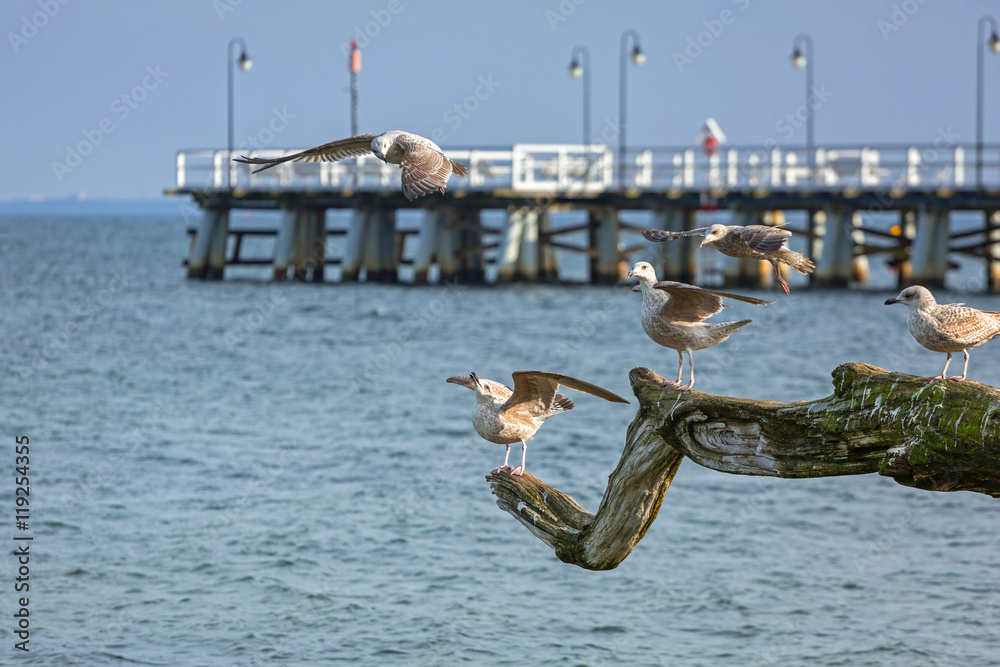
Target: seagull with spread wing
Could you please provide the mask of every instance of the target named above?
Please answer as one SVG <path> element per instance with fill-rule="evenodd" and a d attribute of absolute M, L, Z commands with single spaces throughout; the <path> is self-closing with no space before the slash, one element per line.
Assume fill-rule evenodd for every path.
<path fill-rule="evenodd" d="M 332 161 L 373 153 L 386 163 L 399 165 L 402 170 L 402 190 L 408 201 L 438 190 L 442 194 L 452 172 L 463 177 L 468 174 L 467 167 L 448 158 L 439 146 L 430 140 L 415 134 L 394 130 L 379 135 L 363 134 L 335 141 L 301 152 L 278 158 L 258 158 L 242 156 L 233 161 L 254 165 L 265 165 L 252 173 L 259 172 L 279 164 L 291 161 L 305 161 L 309 162 Z"/>
<path fill-rule="evenodd" d="M 702 235 L 706 237 L 700 245 L 713 244 L 722 253 L 732 257 L 744 259 L 756 259 L 771 262 L 776 279 L 787 296 L 789 292 L 788 284 L 780 275 L 779 264 L 786 264 L 803 274 L 809 274 L 815 267 L 814 263 L 808 258 L 800 253 L 788 249 L 786 243 L 791 234 L 790 230 L 764 225 L 752 225 L 746 226 L 714 224 L 708 227 L 703 227 L 681 232 L 673 232 L 665 230 L 646 230 L 642 232 L 647 240 L 658 242 L 673 240 L 686 237 Z"/>
<path fill-rule="evenodd" d="M 567 397 L 557 391 L 560 385 L 599 397 L 611 402 L 629 404 L 627 400 L 596 385 L 561 374 L 537 371 L 518 371 L 513 373 L 514 387 L 513 391 L 502 383 L 478 377 L 474 372 L 467 376 L 455 376 L 447 378 L 447 382 L 462 385 L 475 391 L 476 399 L 472 417 L 474 428 L 479 435 L 488 441 L 507 446 L 503 465 L 492 470 L 492 474 L 508 471 L 515 476 L 521 475 L 525 469 L 526 443 L 549 417 L 574 409 L 574 403 Z M 517 468 L 511 468 L 508 464 L 510 445 L 519 441 L 522 446 L 522 462 Z"/>
<path fill-rule="evenodd" d="M 628 277 L 637 277 L 641 283 L 632 290 L 641 290 L 643 297 L 641 321 L 644 331 L 654 342 L 677 351 L 679 358 L 679 363 L 677 380 L 663 380 L 663 386 L 674 386 L 680 391 L 690 390 L 694 384 L 694 369 L 692 352 L 713 346 L 724 341 L 734 332 L 752 321 L 748 319 L 736 322 L 720 323 L 704 323 L 706 318 L 724 309 L 723 297 L 757 305 L 772 304 L 770 301 L 707 289 L 672 281 L 657 281 L 654 268 L 648 262 L 637 262 L 629 273 Z M 687 384 L 681 385 L 684 352 L 687 352 L 690 366 L 690 379 Z"/>

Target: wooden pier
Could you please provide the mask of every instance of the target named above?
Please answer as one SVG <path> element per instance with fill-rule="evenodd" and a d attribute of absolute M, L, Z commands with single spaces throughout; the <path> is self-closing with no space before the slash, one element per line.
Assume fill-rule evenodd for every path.
<path fill-rule="evenodd" d="M 809 281 L 817 286 L 846 286 L 867 281 L 869 257 L 880 256 L 893 267 L 900 283 L 942 287 L 954 253 L 982 260 L 990 291 L 1000 291 L 1000 144 L 983 147 L 981 180 L 973 183 L 977 161 L 975 146 L 922 146 L 821 147 L 811 152 L 734 146 L 709 157 L 693 147 L 627 150 L 622 182 L 616 182 L 616 151 L 604 146 L 554 145 L 516 145 L 508 150 L 447 150 L 450 157 L 469 166 L 469 178 L 451 178 L 446 196 L 432 195 L 410 202 L 402 196 L 398 169 L 371 156 L 331 163 L 288 162 L 258 174 L 228 159 L 227 151 L 179 151 L 177 158 L 177 186 L 166 193 L 193 197 L 204 213 L 194 229 L 187 268 L 189 278 L 222 279 L 227 265 L 272 265 L 274 279 L 326 281 L 326 265 L 339 265 L 340 281 L 399 282 L 401 266 L 411 266 L 411 282 L 425 285 L 435 273 L 438 281 L 548 282 L 561 280 L 556 251 L 570 251 L 587 256 L 591 284 L 617 284 L 634 257 L 652 252 L 659 277 L 693 283 L 697 269 L 699 238 L 653 245 L 639 239 L 627 246 L 624 239 L 642 229 L 621 219 L 622 211 L 651 211 L 652 227 L 676 230 L 695 228 L 699 210 L 728 210 L 734 224 L 781 224 L 788 212 L 804 211 L 805 227 L 792 230 L 804 238 L 817 267 Z M 758 262 L 724 258 L 721 281 L 728 286 L 769 285 L 769 267 Z M 244 209 L 280 210 L 280 222 L 274 230 L 238 229 L 231 225 L 230 211 Z M 244 237 L 274 236 L 271 257 L 245 258 L 242 253 Z M 585 211 L 585 223 L 554 230 L 551 215 L 568 211 Z M 982 220 L 971 229 L 952 231 L 951 212 L 974 211 Z M 397 212 L 408 208 L 423 212 L 419 226 L 407 230 L 396 225 Z M 347 227 L 327 228 L 327 210 L 351 210 Z M 894 216 L 895 223 L 879 229 L 864 220 L 884 212 Z M 483 211 L 503 211 L 503 224 L 493 228 L 483 224 Z M 340 255 L 328 256 L 327 239 L 334 234 L 344 236 Z M 257 151 L 258 156 L 277 157 L 294 151 Z M 586 242 L 573 244 L 566 238 L 585 233 Z"/>

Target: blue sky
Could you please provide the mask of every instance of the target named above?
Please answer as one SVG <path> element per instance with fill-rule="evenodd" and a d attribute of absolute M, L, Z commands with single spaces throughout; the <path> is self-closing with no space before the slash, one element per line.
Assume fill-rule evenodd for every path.
<path fill-rule="evenodd" d="M 273 148 L 306 148 L 349 135 L 349 77 L 342 47 L 355 35 L 364 43 L 360 111 L 360 131 L 406 130 L 440 138 L 442 146 L 508 146 L 514 143 L 579 143 L 582 132 L 582 87 L 567 71 L 573 46 L 584 44 L 591 50 L 594 137 L 617 119 L 619 38 L 625 28 L 638 29 L 648 59 L 642 67 L 629 67 L 628 137 L 630 146 L 690 144 L 706 116 L 715 117 L 733 145 L 803 144 L 806 133 L 793 118 L 805 95 L 805 74 L 790 65 L 793 37 L 804 31 L 815 40 L 815 83 L 823 99 L 816 113 L 816 144 L 931 143 L 944 131 L 964 143 L 974 141 L 976 22 L 985 12 L 1000 16 L 1000 6 L 981 0 L 851 0 L 833 3 L 745 0 L 706 2 L 632 2 L 600 0 L 560 0 L 487 2 L 410 0 L 355 2 L 220 0 L 176 0 L 169 2 L 58 0 L 6 0 L 0 7 L 0 26 L 4 32 L 2 80 L 8 92 L 6 141 L 11 157 L 0 180 L 0 201 L 85 195 L 91 198 L 154 199 L 174 183 L 177 149 L 225 147 L 227 43 L 235 35 L 245 38 L 254 67 L 236 75 L 236 144 L 255 141 Z M 986 141 L 1000 142 L 1000 56 L 986 55 Z"/>

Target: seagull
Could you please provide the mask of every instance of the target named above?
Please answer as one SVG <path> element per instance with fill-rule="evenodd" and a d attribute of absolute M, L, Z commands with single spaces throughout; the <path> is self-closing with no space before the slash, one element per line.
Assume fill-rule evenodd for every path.
<path fill-rule="evenodd" d="M 939 305 L 930 291 L 922 286 L 910 286 L 901 291 L 897 297 L 886 300 L 885 305 L 902 303 L 909 308 L 907 322 L 909 331 L 920 345 L 932 351 L 948 353 L 946 362 L 941 374 L 927 378 L 932 382 L 946 380 L 946 372 L 954 352 L 962 351 L 964 355 L 963 374 L 949 379 L 966 380 L 970 349 L 976 347 L 1000 335 L 1000 313 L 974 309 L 962 303 Z"/>
<path fill-rule="evenodd" d="M 746 226 L 714 224 L 708 227 L 697 228 L 688 231 L 674 232 L 663 230 L 646 230 L 641 233 L 648 240 L 656 242 L 668 241 L 691 236 L 704 235 L 706 239 L 699 245 L 713 244 L 722 253 L 729 256 L 744 259 L 757 259 L 771 262 L 776 278 L 786 295 L 789 293 L 788 283 L 780 276 L 779 263 L 787 264 L 802 274 L 809 274 L 815 267 L 814 263 L 808 258 L 800 253 L 787 249 L 786 242 L 791 232 L 782 228 L 763 225 L 752 225 Z"/>
<path fill-rule="evenodd" d="M 487 441 L 507 446 L 503 465 L 492 470 L 492 474 L 509 471 L 511 475 L 520 476 L 525 470 L 526 443 L 549 417 L 573 409 L 574 403 L 567 397 L 557 392 L 560 385 L 597 396 L 611 402 L 629 404 L 627 400 L 598 386 L 561 374 L 537 371 L 517 371 L 513 374 L 514 386 L 513 391 L 502 383 L 478 377 L 475 373 L 465 376 L 455 376 L 447 378 L 447 382 L 461 385 L 474 390 L 476 394 L 476 403 L 473 410 L 472 420 L 476 432 Z M 521 464 L 515 469 L 508 465 L 511 443 L 521 442 L 522 456 Z"/>
<path fill-rule="evenodd" d="M 253 171 L 253 174 L 288 161 L 305 161 L 309 162 L 332 161 L 373 153 L 380 159 L 389 164 L 398 164 L 402 170 L 402 190 L 409 201 L 437 190 L 444 195 L 444 188 L 452 172 L 464 178 L 468 173 L 466 166 L 450 160 L 434 142 L 419 135 L 397 130 L 378 135 L 367 133 L 335 141 L 301 152 L 278 158 L 254 158 L 242 156 L 233 161 L 254 165 L 266 165 Z"/>
<path fill-rule="evenodd" d="M 648 262 L 637 262 L 627 276 L 639 278 L 640 284 L 632 290 L 642 291 L 643 305 L 641 320 L 644 331 L 654 342 L 678 351 L 679 363 L 677 380 L 663 380 L 662 386 L 675 386 L 678 391 L 690 390 L 695 382 L 692 352 L 713 346 L 726 340 L 734 331 L 753 321 L 748 319 L 735 322 L 705 324 L 704 320 L 726 307 L 721 300 L 725 297 L 757 305 L 770 304 L 774 302 L 699 287 L 672 281 L 657 281 L 654 268 Z M 683 352 L 687 352 L 690 365 L 690 381 L 682 386 Z"/>

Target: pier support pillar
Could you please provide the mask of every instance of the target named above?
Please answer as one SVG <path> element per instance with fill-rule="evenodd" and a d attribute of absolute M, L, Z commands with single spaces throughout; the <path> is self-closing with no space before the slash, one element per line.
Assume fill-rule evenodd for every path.
<path fill-rule="evenodd" d="M 358 280 L 362 261 L 362 253 L 366 236 L 369 213 L 369 209 L 354 209 L 345 239 L 344 254 L 341 265 L 341 282 L 352 282 Z"/>
<path fill-rule="evenodd" d="M 930 206 L 922 206 L 917 210 L 916 234 L 913 246 L 911 284 L 918 284 L 932 290 L 943 288 L 948 265 L 949 235 L 949 211 L 943 208 Z"/>
<path fill-rule="evenodd" d="M 293 249 L 293 278 L 297 281 L 306 281 L 308 274 L 310 256 L 311 218 L 309 210 L 297 210 L 295 218 L 295 227 Z"/>
<path fill-rule="evenodd" d="M 395 209 L 379 208 L 371 209 L 365 237 L 365 246 L 363 254 L 367 281 L 390 283 L 398 282 L 397 251 L 397 239 L 395 231 Z"/>
<path fill-rule="evenodd" d="M 662 243 L 662 270 L 657 273 L 660 280 L 671 280 L 690 284 L 695 282 L 699 249 L 703 237 L 697 236 Z M 697 227 L 697 211 L 693 209 L 670 208 L 658 210 L 654 213 L 656 228 L 674 231 L 686 231 Z"/>
<path fill-rule="evenodd" d="M 558 282 L 559 276 L 556 248 L 550 244 L 551 226 L 547 210 L 540 210 L 538 214 L 538 231 L 539 235 L 538 256 L 538 282 Z"/>
<path fill-rule="evenodd" d="M 228 239 L 228 222 L 229 214 L 228 209 L 204 209 L 195 238 L 191 246 L 188 262 L 188 278 L 199 279 L 222 279 L 224 271 L 226 246 Z"/>
<path fill-rule="evenodd" d="M 500 253 L 498 263 L 497 283 L 508 283 L 518 279 L 518 270 L 524 233 L 526 207 L 516 208 L 512 207 L 508 210 L 500 240 Z"/>
<path fill-rule="evenodd" d="M 298 213 L 295 209 L 284 209 L 281 214 L 273 258 L 273 280 L 282 281 L 286 279 L 296 233 L 296 224 Z"/>
<path fill-rule="evenodd" d="M 1000 292 L 1000 210 L 986 210 L 985 215 L 987 271 L 987 285 L 990 292 L 995 293 Z"/>
<path fill-rule="evenodd" d="M 611 207 L 600 207 L 590 210 L 589 248 L 591 252 L 589 280 L 591 284 L 615 285 L 624 277 L 620 273 L 619 260 L 620 254 L 619 245 L 619 230 L 618 211 Z"/>
<path fill-rule="evenodd" d="M 848 207 L 834 206 L 826 209 L 826 230 L 823 239 L 822 251 L 814 273 L 813 284 L 820 287 L 848 287 L 853 277 L 853 258 L 854 210 Z"/>
<path fill-rule="evenodd" d="M 311 281 L 321 283 L 325 281 L 326 245 L 327 238 L 326 219 L 326 209 L 310 209 L 311 228 L 310 241 L 310 253 Z"/>

